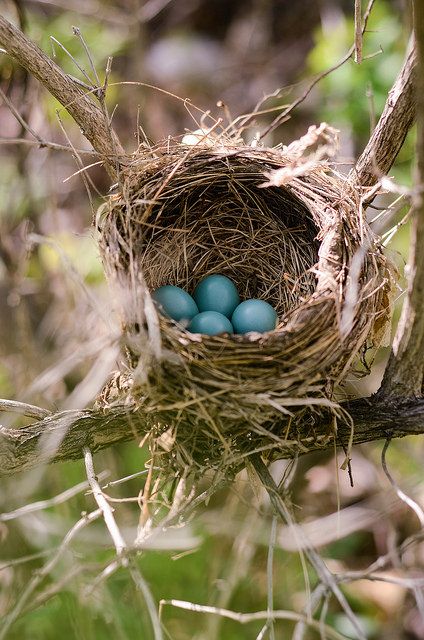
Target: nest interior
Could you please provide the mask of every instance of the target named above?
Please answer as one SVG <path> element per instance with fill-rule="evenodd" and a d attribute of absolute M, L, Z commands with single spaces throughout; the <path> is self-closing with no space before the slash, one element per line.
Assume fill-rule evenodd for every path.
<path fill-rule="evenodd" d="M 178 175 L 173 182 L 172 193 L 168 194 L 163 208 L 148 217 L 153 221 L 151 226 L 142 226 L 133 246 L 148 286 L 152 290 L 164 284 L 175 284 L 192 293 L 199 280 L 212 273 L 225 274 L 236 283 L 242 299 L 259 298 L 270 301 L 281 318 L 303 298 L 311 294 L 315 287 L 315 277 L 311 270 L 318 260 L 317 228 L 308 215 L 307 209 L 294 195 L 275 187 L 265 191 L 256 186 L 265 180 L 260 168 L 240 157 L 228 162 L 222 158 L 211 164 L 210 159 L 205 159 L 204 169 L 199 162 L 199 174 L 188 190 L 185 175 Z"/>
<path fill-rule="evenodd" d="M 137 156 L 119 194 L 112 196 L 98 217 L 101 250 L 108 278 L 121 292 L 123 322 L 128 338 L 125 391 L 103 394 L 103 406 L 126 402 L 144 412 L 159 443 L 167 433 L 166 455 L 178 466 L 232 466 L 257 449 L 281 457 L 323 446 L 334 436 L 334 423 L 328 415 L 342 415 L 332 397 L 334 385 L 341 380 L 359 354 L 377 343 L 389 316 L 390 271 L 377 240 L 361 215 L 359 196 L 354 186 L 322 164 L 316 164 L 299 176 L 295 171 L 283 186 L 263 186 L 268 174 L 292 166 L 294 161 L 279 150 L 219 144 L 212 148 L 168 146 Z M 155 312 L 149 293 L 163 284 L 174 284 L 192 292 L 198 281 L 210 273 L 221 273 L 235 280 L 242 298 L 260 297 L 274 305 L 280 318 L 277 330 L 262 335 L 202 337 L 193 335 Z"/>

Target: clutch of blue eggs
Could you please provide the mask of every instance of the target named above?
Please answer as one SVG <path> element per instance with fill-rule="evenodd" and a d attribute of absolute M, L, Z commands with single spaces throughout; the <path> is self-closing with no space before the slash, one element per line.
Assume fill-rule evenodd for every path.
<path fill-rule="evenodd" d="M 160 312 L 177 322 L 182 324 L 189 332 L 211 336 L 226 334 L 245 334 L 251 332 L 257 332 L 262 333 L 274 330 L 277 324 L 278 318 L 276 311 L 268 302 L 260 299 L 249 299 L 241 302 L 237 288 L 233 281 L 225 275 L 214 274 L 206 277 L 200 281 L 191 295 L 179 287 L 171 285 L 165 285 L 155 290 L 152 296 Z"/>

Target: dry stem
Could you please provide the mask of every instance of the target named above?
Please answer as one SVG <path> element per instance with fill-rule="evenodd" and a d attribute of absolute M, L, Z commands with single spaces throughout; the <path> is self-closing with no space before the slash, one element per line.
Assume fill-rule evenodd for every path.
<path fill-rule="evenodd" d="M 262 139 L 269 133 L 275 130 L 280 125 L 286 121 L 291 113 L 307 98 L 315 86 L 323 79 L 345 64 L 352 56 L 356 50 L 356 39 L 355 42 L 342 59 L 331 67 L 320 74 L 309 84 L 299 98 L 298 98 L 278 115 L 271 124 L 262 131 L 260 137 Z M 365 32 L 370 14 L 375 1 L 376 0 L 369 0 L 366 10 L 365 10 L 360 28 L 361 38 Z"/>
<path fill-rule="evenodd" d="M 121 566 L 128 568 L 131 576 L 136 587 L 140 590 L 144 597 L 150 616 L 153 629 L 154 640 L 163 640 L 161 627 L 153 597 L 149 588 L 138 568 L 129 556 L 127 555 L 128 547 L 120 531 L 113 514 L 113 509 L 109 504 L 101 488 L 95 473 L 92 455 L 89 448 L 85 447 L 83 451 L 88 482 L 92 490 L 94 498 L 100 510 L 107 528 L 114 544 L 117 556 L 117 566 L 115 562 L 116 569 Z"/>
<path fill-rule="evenodd" d="M 5 639 L 10 628 L 17 619 L 25 607 L 29 599 L 37 588 L 42 582 L 46 576 L 50 574 L 67 549 L 69 548 L 70 544 L 79 531 L 101 516 L 101 510 L 98 509 L 90 513 L 83 515 L 73 526 L 68 532 L 56 552 L 39 571 L 35 573 L 22 592 L 14 607 L 5 617 L 3 621 L 3 625 L 0 630 L 0 640 Z"/>

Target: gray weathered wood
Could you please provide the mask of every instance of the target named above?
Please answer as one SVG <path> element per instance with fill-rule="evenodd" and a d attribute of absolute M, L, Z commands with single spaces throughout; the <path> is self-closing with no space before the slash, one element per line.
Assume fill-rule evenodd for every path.
<path fill-rule="evenodd" d="M 381 116 L 365 148 L 352 171 L 352 175 L 358 184 L 365 187 L 370 187 L 376 184 L 379 178 L 389 172 L 395 160 L 414 121 L 416 112 L 416 98 L 415 83 L 416 57 L 415 50 L 411 49 L 407 55 L 402 68 L 393 86 L 390 91 Z"/>
<path fill-rule="evenodd" d="M 417 120 L 416 167 L 412 200 L 412 229 L 408 277 L 408 291 L 393 344 L 392 352 L 384 374 L 382 385 L 379 393 L 383 396 L 397 396 L 408 397 L 421 396 L 423 391 L 424 371 L 424 277 L 424 159 L 424 2 L 418 0 L 414 3 L 414 13 L 415 45 L 417 61 L 416 84 Z"/>
<path fill-rule="evenodd" d="M 139 441 L 150 429 L 151 423 L 141 411 L 135 412 L 122 407 L 109 409 L 106 414 L 95 410 L 61 412 L 19 429 L 0 427 L 0 475 L 9 475 L 41 465 L 69 460 L 81 459 L 83 455 L 83 448 L 88 447 L 93 452 L 130 440 Z M 355 426 L 353 443 L 356 444 L 388 438 L 397 438 L 424 433 L 424 399 L 400 400 L 385 400 L 381 402 L 375 396 L 350 402 L 342 405 L 352 416 Z M 338 444 L 346 447 L 350 436 L 350 428 L 348 424 L 338 423 Z M 320 448 L 334 448 L 332 440 Z M 57 440 L 61 441 L 57 448 Z M 318 448 L 312 446 L 311 450 Z"/>
<path fill-rule="evenodd" d="M 59 101 L 75 120 L 84 135 L 94 148 L 106 161 L 110 173 L 115 177 L 115 168 L 118 155 L 124 157 L 125 153 L 117 137 L 103 112 L 88 93 L 84 92 L 75 82 L 68 77 L 56 63 L 52 60 L 34 43 L 25 36 L 21 31 L 0 15 L 0 44 L 7 52 L 11 56 L 29 72 L 40 81 L 43 86 Z"/>

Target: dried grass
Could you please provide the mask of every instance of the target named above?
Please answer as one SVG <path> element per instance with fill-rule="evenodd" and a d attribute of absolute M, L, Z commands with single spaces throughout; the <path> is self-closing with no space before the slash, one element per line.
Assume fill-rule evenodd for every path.
<path fill-rule="evenodd" d="M 253 452 L 265 451 L 268 457 L 286 457 L 324 445 L 335 436 L 338 418 L 345 419 L 333 397 L 334 386 L 343 379 L 357 357 L 377 346 L 390 314 L 391 272 L 377 239 L 362 218 L 359 194 L 355 186 L 331 169 L 318 150 L 308 156 L 305 144 L 293 145 L 286 150 L 245 146 L 239 141 L 220 136 L 190 148 L 176 142 L 137 152 L 119 193 L 112 196 L 98 214 L 99 241 L 106 271 L 120 302 L 126 337 L 126 362 L 122 375 L 106 388 L 99 402 L 105 407 L 122 403 L 138 406 L 152 426 L 152 443 L 164 466 L 202 471 L 206 468 L 219 468 L 229 475 Z M 242 297 L 261 297 L 274 305 L 279 315 L 278 328 L 270 333 L 213 337 L 193 335 L 157 314 L 148 292 L 163 284 L 176 284 L 192 292 L 198 281 L 208 274 L 219 272 L 234 279 Z"/>

